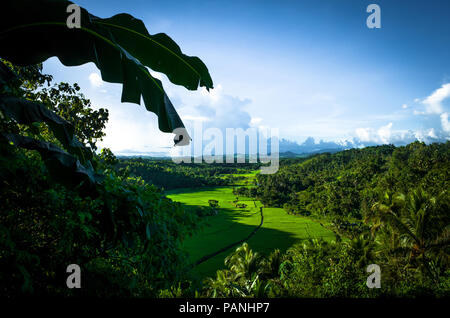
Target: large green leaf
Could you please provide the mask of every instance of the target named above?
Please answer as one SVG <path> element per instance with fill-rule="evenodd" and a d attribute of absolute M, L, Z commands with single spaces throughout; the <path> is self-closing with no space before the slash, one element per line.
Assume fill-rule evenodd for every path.
<path fill-rule="evenodd" d="M 83 166 L 78 159 L 52 144 L 47 142 L 40 141 L 32 138 L 10 133 L 0 133 L 0 137 L 14 144 L 15 146 L 30 150 L 34 150 L 38 151 L 42 158 L 53 179 L 65 185 L 72 187 L 80 186 L 82 191 L 87 194 L 93 195 L 96 193 L 97 177 L 89 161 L 88 161 L 86 166 Z"/>
<path fill-rule="evenodd" d="M 66 11 L 69 1 L 44 0 L 35 1 L 17 0 L 7 0 L 2 6 L 0 13 L 0 56 L 18 65 L 27 65 L 41 62 L 56 55 L 64 65 L 71 66 L 92 62 L 99 68 L 104 81 L 123 84 L 122 101 L 140 104 L 141 96 L 147 109 L 158 115 L 159 129 L 165 132 L 172 132 L 177 128 L 184 128 L 183 124 L 175 109 L 164 91 L 161 81 L 150 75 L 147 65 L 157 71 L 166 73 L 170 80 L 191 89 L 195 89 L 200 85 L 212 89 L 212 82 L 206 67 L 198 58 L 184 55 L 176 44 L 167 36 L 163 34 L 150 35 L 142 22 L 128 15 L 120 15 L 107 19 L 101 19 L 88 13 L 85 9 L 81 9 L 81 28 L 67 28 L 66 21 L 69 15 Z"/>
<path fill-rule="evenodd" d="M 83 163 L 92 158 L 92 152 L 76 139 L 74 132 L 74 126 L 48 109 L 43 105 L 26 100 L 11 96 L 0 96 L 0 110 L 8 116 L 14 119 L 21 124 L 30 125 L 35 122 L 43 122 L 47 123 L 50 129 L 56 137 L 70 153 L 75 154 L 81 161 Z"/>
<path fill-rule="evenodd" d="M 126 50 L 138 59 L 145 65 L 156 71 L 161 72 L 166 74 L 171 82 L 175 84 L 182 85 L 191 90 L 195 90 L 200 86 L 208 88 L 213 88 L 213 83 L 207 68 L 203 62 L 197 57 L 191 57 L 183 54 L 180 48 L 170 37 L 163 33 L 159 33 L 154 35 L 150 35 L 142 21 L 128 14 L 119 14 L 110 18 L 102 19 L 93 16 L 91 21 L 95 24 L 101 25 L 109 30 L 117 42 Z"/>

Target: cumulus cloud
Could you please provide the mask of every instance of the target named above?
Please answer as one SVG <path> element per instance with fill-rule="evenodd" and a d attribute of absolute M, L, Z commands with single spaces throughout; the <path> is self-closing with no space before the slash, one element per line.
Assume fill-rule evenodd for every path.
<path fill-rule="evenodd" d="M 223 88 L 221 84 L 218 84 L 214 89 L 210 89 L 209 91 L 204 88 L 201 89 L 201 95 L 207 98 L 209 102 L 214 104 L 217 103 L 224 97 Z"/>
<path fill-rule="evenodd" d="M 431 128 L 412 131 L 414 130 L 393 130 L 393 124 L 392 122 L 378 129 L 368 128 L 359 128 L 354 131 L 356 136 L 353 141 L 353 146 L 361 147 L 382 144 L 393 144 L 397 146 L 405 145 L 418 140 L 419 141 L 427 143 L 438 142 L 444 142 L 449 139 L 448 133 L 440 129 Z M 448 118 L 444 118 L 443 121 L 447 120 L 447 126 L 448 124 Z"/>
<path fill-rule="evenodd" d="M 392 121 L 385 126 L 383 126 L 376 130 L 372 128 L 357 128 L 355 131 L 357 139 L 358 140 L 362 142 L 371 142 L 385 144 L 390 143 L 392 133 L 391 130 L 393 125 Z"/>
<path fill-rule="evenodd" d="M 180 108 L 180 115 L 188 128 L 193 127 L 193 123 L 197 121 L 201 121 L 204 128 L 218 128 L 222 130 L 229 128 L 239 128 L 246 129 L 250 127 L 252 123 L 252 118 L 249 113 L 245 110 L 246 106 L 252 102 L 248 99 L 242 99 L 238 97 L 229 95 L 224 92 L 223 88 L 220 84 L 208 92 L 203 89 L 200 94 L 192 97 L 184 96 L 183 100 L 184 106 Z"/>
<path fill-rule="evenodd" d="M 403 109 L 407 109 L 408 107 L 408 105 L 407 104 L 403 104 L 402 107 Z"/>
<path fill-rule="evenodd" d="M 103 84 L 103 82 L 100 75 L 97 73 L 91 73 L 89 76 L 89 80 L 92 86 L 97 88 L 102 86 Z"/>
<path fill-rule="evenodd" d="M 418 110 L 414 110 L 413 114 L 416 115 L 439 116 L 441 125 L 441 132 L 446 136 L 442 136 L 446 139 L 449 139 L 450 127 L 448 119 L 448 111 L 445 110 L 445 103 L 450 97 L 450 83 L 444 84 L 433 92 L 420 103 L 426 107 L 423 111 Z"/>
<path fill-rule="evenodd" d="M 377 132 L 381 142 L 385 144 L 388 143 L 389 143 L 391 135 L 392 123 L 392 122 L 387 125 L 380 128 Z"/>
<path fill-rule="evenodd" d="M 439 138 L 438 137 L 436 134 L 435 130 L 436 129 L 432 128 L 428 131 L 428 137 L 435 139 Z"/>
<path fill-rule="evenodd" d="M 430 114 L 441 114 L 443 111 L 443 107 L 442 102 L 448 98 L 450 97 L 450 83 L 448 83 L 443 85 L 422 101 L 422 104 L 425 105 L 425 113 Z"/>
<path fill-rule="evenodd" d="M 237 97 L 226 95 L 222 95 L 219 100 L 215 100 L 211 106 L 204 105 L 198 110 L 205 114 L 212 113 L 212 110 L 215 110 L 215 112 L 211 119 L 209 126 L 214 127 L 221 129 L 230 128 L 241 128 L 246 129 L 250 127 L 251 117 L 249 113 L 243 108 L 251 102 L 247 99 L 241 99 Z"/>
<path fill-rule="evenodd" d="M 446 111 L 444 114 L 443 112 L 440 116 L 442 127 L 442 128 L 445 132 L 450 133 L 450 124 L 448 119 L 448 115 L 449 115 Z"/>
<path fill-rule="evenodd" d="M 135 111 L 137 107 L 133 104 L 123 104 L 115 102 L 108 105 L 109 113 L 109 120 L 105 128 L 106 136 L 99 144 L 99 148 L 107 147 L 117 154 L 144 154 L 148 152 L 166 152 L 165 147 L 173 146 L 173 135 L 161 132 L 158 127 L 158 123 L 154 114 L 141 109 L 141 111 Z"/>
<path fill-rule="evenodd" d="M 369 128 L 357 128 L 355 132 L 358 139 L 364 142 L 370 141 L 371 139 L 371 129 Z"/>

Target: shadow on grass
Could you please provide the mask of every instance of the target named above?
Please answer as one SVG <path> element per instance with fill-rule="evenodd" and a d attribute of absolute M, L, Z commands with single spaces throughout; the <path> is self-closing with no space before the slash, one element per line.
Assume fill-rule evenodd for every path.
<path fill-rule="evenodd" d="M 199 278 L 203 278 L 207 276 L 213 276 L 217 270 L 224 268 L 224 260 L 236 247 L 247 241 L 253 250 L 262 254 L 268 254 L 273 250 L 277 248 L 284 252 L 288 247 L 300 241 L 291 233 L 264 227 L 264 220 L 260 213 L 259 208 L 249 207 L 250 208 L 237 210 L 235 209 L 219 208 L 219 215 L 205 217 L 205 226 L 185 245 L 185 249 L 190 255 L 192 263 L 191 273 Z M 255 225 L 241 223 L 243 217 L 255 217 L 258 215 Z M 199 206 L 183 204 L 187 210 L 191 210 L 199 207 Z"/>
<path fill-rule="evenodd" d="M 180 188 L 168 190 L 165 190 L 164 193 L 166 195 L 180 194 L 195 193 L 201 191 L 213 191 L 218 189 L 229 188 L 231 187 L 228 185 L 224 185 L 226 186 L 222 186 L 196 187 Z"/>

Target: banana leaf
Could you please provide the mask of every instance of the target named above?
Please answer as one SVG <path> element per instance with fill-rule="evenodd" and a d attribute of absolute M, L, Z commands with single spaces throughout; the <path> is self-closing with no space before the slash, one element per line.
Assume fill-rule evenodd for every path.
<path fill-rule="evenodd" d="M 172 132 L 177 128 L 184 128 L 184 125 L 166 94 L 160 81 L 152 76 L 147 67 L 166 74 L 173 83 L 182 85 L 189 89 L 196 89 L 201 85 L 208 89 L 213 87 L 211 78 L 206 67 L 200 59 L 184 55 L 176 43 L 164 34 L 150 35 L 141 21 L 126 14 L 120 14 L 110 18 L 102 19 L 91 14 L 82 7 L 80 28 L 69 28 L 66 23 L 68 17 L 67 8 L 73 2 L 57 0 L 8 0 L 3 2 L 0 14 L 0 56 L 18 65 L 28 65 L 42 62 L 55 55 L 65 66 L 73 66 L 93 62 L 99 68 L 103 81 L 122 84 L 122 102 L 140 103 L 142 97 L 147 110 L 155 113 L 158 117 L 159 129 L 164 132 Z M 183 138 L 175 137 L 175 141 L 189 138 L 186 134 Z"/>
<path fill-rule="evenodd" d="M 14 119 L 21 124 L 29 125 L 35 122 L 45 122 L 56 137 L 70 153 L 76 155 L 83 164 L 88 160 L 92 159 L 92 152 L 80 142 L 76 138 L 74 134 L 74 127 L 69 123 L 44 106 L 43 105 L 26 100 L 11 96 L 0 96 L 0 110 L 9 117 Z"/>
<path fill-rule="evenodd" d="M 39 152 L 52 178 L 58 182 L 72 188 L 80 187 L 82 193 L 94 196 L 97 192 L 98 178 L 89 162 L 84 167 L 76 157 L 71 155 L 63 150 L 48 142 L 41 141 L 28 137 L 10 133 L 0 133 L 0 136 L 5 140 L 13 143 L 15 146 L 30 150 L 35 150 Z"/>

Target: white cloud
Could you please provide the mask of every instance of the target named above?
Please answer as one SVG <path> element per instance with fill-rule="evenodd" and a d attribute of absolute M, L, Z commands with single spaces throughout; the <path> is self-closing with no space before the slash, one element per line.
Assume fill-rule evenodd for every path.
<path fill-rule="evenodd" d="M 223 96 L 223 88 L 221 84 L 218 84 L 214 89 L 210 89 L 209 91 L 204 88 L 201 89 L 201 94 L 209 99 L 212 104 L 217 103 Z"/>
<path fill-rule="evenodd" d="M 408 105 L 407 104 L 403 104 L 402 107 L 404 109 L 408 108 Z"/>
<path fill-rule="evenodd" d="M 392 122 L 387 125 L 380 128 L 377 133 L 381 142 L 385 144 L 388 143 L 389 143 L 391 135 Z"/>
<path fill-rule="evenodd" d="M 252 117 L 250 123 L 250 125 L 256 125 L 260 123 L 261 123 L 262 119 L 263 118 L 257 117 Z"/>
<path fill-rule="evenodd" d="M 89 80 L 92 86 L 97 87 L 97 88 L 102 86 L 103 84 L 103 82 L 99 74 L 97 73 L 91 73 L 89 76 Z"/>
<path fill-rule="evenodd" d="M 379 144 L 385 144 L 390 143 L 391 139 L 392 132 L 391 131 L 393 124 L 391 121 L 390 123 L 385 126 L 380 127 L 377 131 L 372 128 L 357 128 L 355 131 L 357 138 L 362 142 L 371 142 Z"/>
<path fill-rule="evenodd" d="M 445 112 L 446 113 L 442 113 L 440 116 L 442 127 L 443 130 L 448 133 L 450 132 L 450 123 L 448 119 L 448 117 L 449 113 Z"/>
<path fill-rule="evenodd" d="M 450 83 L 448 83 L 443 85 L 432 93 L 432 94 L 423 100 L 422 102 L 425 106 L 426 110 L 426 113 L 431 114 L 440 114 L 444 111 L 443 110 L 442 102 L 446 99 L 450 97 Z"/>
<path fill-rule="evenodd" d="M 417 140 L 426 143 L 437 142 L 444 142 L 450 139 L 448 135 L 448 131 L 446 132 L 440 129 L 431 128 L 413 131 L 414 130 L 392 130 L 393 123 L 391 122 L 385 126 L 380 127 L 378 130 L 371 128 L 359 128 L 355 130 L 356 138 L 354 138 L 354 145 L 366 146 L 382 144 L 406 145 Z M 448 113 L 444 113 L 441 117 L 443 126 L 448 125 L 446 126 L 450 131 L 450 124 L 448 121 Z"/>
<path fill-rule="evenodd" d="M 357 128 L 356 130 L 356 134 L 359 140 L 366 142 L 371 140 L 370 132 L 370 128 Z"/>
<path fill-rule="evenodd" d="M 415 110 L 413 112 L 414 115 L 439 115 L 442 129 L 441 131 L 447 133 L 447 136 L 445 136 L 445 139 L 449 139 L 448 138 L 448 133 L 450 133 L 450 125 L 448 119 L 448 112 L 444 108 L 443 102 L 448 99 L 450 99 L 450 83 L 446 83 L 436 90 L 422 101 L 421 102 L 425 107 L 425 111 Z"/>
<path fill-rule="evenodd" d="M 428 137 L 436 139 L 438 138 L 437 136 L 434 128 L 431 128 L 428 132 Z"/>
<path fill-rule="evenodd" d="M 99 148 L 108 147 L 113 151 L 119 153 L 130 153 L 130 150 L 137 152 L 142 152 L 153 151 L 157 152 L 162 151 L 167 151 L 166 147 L 173 146 L 173 134 L 163 132 L 159 131 L 156 116 L 152 113 L 148 112 L 141 108 L 138 112 L 133 111 L 137 108 L 134 104 L 113 103 L 108 106 L 110 117 L 105 130 L 106 135 L 103 140 L 99 144 Z"/>
<path fill-rule="evenodd" d="M 215 89 L 211 89 L 208 93 L 203 87 L 200 91 L 200 94 L 184 93 L 176 95 L 183 104 L 179 109 L 179 113 L 182 119 L 191 122 L 185 122 L 189 131 L 191 130 L 193 122 L 200 121 L 204 124 L 203 128 L 217 128 L 221 129 L 230 128 L 240 128 L 247 129 L 251 124 L 251 116 L 246 110 L 246 106 L 252 102 L 248 99 L 244 99 L 226 94 L 223 89 L 222 85 L 218 84 Z"/>

